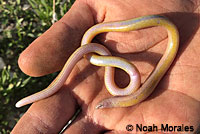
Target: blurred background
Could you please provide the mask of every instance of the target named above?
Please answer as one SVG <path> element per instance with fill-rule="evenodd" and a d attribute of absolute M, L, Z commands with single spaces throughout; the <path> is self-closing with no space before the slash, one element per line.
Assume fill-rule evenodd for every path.
<path fill-rule="evenodd" d="M 50 74 L 50 75 L 38 78 L 34 78 L 26 75 L 19 69 L 17 62 L 19 56 L 22 51 L 34 40 L 38 37 L 44 32 L 55 22 L 61 18 L 71 7 L 75 0 L 0 0 L 0 134 L 5 134 L 9 133 L 15 125 L 19 119 L 28 108 L 29 106 L 21 107 L 23 108 L 15 108 L 15 103 L 20 99 L 43 89 L 48 86 L 58 73 Z"/>

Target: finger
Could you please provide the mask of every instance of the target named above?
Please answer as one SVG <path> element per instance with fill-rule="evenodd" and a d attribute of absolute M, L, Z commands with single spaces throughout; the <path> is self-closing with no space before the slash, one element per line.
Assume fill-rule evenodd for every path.
<path fill-rule="evenodd" d="M 81 0 L 77 1 L 76 1 L 70 10 L 63 18 L 53 25 L 43 34 L 28 46 L 26 50 L 23 51 L 19 58 L 18 62 L 19 66 L 23 72 L 31 76 L 40 76 L 57 71 L 62 68 L 65 62 L 74 50 L 80 45 L 80 41 L 83 34 L 93 23 L 92 13 L 91 12 L 87 4 L 86 4 Z"/>
<path fill-rule="evenodd" d="M 33 76 L 39 76 L 59 69 L 60 65 L 64 64 L 65 60 L 71 53 L 69 53 L 79 45 L 77 42 L 79 42 L 83 32 L 93 23 L 89 9 L 87 5 L 80 1 L 77 1 L 73 6 L 69 12 L 58 22 L 54 25 L 40 37 L 33 42 L 21 55 L 19 59 L 19 64 L 22 70 L 26 73 Z M 75 111 L 75 103 L 73 98 L 68 92 L 59 94 L 59 92 L 53 96 L 41 101 L 34 104 L 24 115 L 20 120 L 13 130 L 13 133 L 22 133 L 29 132 L 38 133 L 59 132 L 73 114 Z M 54 66 L 56 62 L 57 66 Z M 64 106 L 62 108 L 59 106 Z M 79 22 L 83 22 L 80 24 Z"/>
<path fill-rule="evenodd" d="M 22 117 L 14 128 L 12 132 L 15 134 L 28 133 L 35 133 L 33 134 L 42 133 L 56 133 L 60 132 L 64 125 L 68 122 L 75 112 L 77 108 L 76 102 L 69 90 L 65 87 L 64 86 L 61 90 L 51 97 L 45 99 L 40 101 L 33 104 L 30 108 Z"/>

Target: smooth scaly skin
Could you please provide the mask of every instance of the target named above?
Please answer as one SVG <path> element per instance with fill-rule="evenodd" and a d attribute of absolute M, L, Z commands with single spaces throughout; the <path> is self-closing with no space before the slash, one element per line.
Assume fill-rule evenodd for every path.
<path fill-rule="evenodd" d="M 162 16 L 155 15 L 151 15 L 149 16 L 144 16 L 139 18 L 128 20 L 115 22 L 98 24 L 92 27 L 87 31 L 83 37 L 81 44 L 81 45 L 85 45 L 91 42 L 92 40 L 97 34 L 105 32 L 113 32 L 111 31 L 119 32 L 123 32 L 141 29 L 144 28 L 155 26 L 161 26 L 167 29 L 168 33 L 168 45 L 166 50 L 161 59 L 154 70 L 144 83 L 137 91 L 130 95 L 114 97 L 102 100 L 96 107 L 97 108 L 101 108 L 122 107 L 126 107 L 134 105 L 146 99 L 154 90 L 157 85 L 168 69 L 172 63 L 175 57 L 178 50 L 179 42 L 179 35 L 176 26 L 172 23 L 166 18 Z M 100 58 L 100 56 L 96 56 L 95 54 L 91 56 L 91 60 L 92 60 Z M 90 62 L 93 64 L 95 63 Z M 109 88 L 108 86 L 107 89 Z"/>
<path fill-rule="evenodd" d="M 138 71 L 137 68 L 126 60 L 118 57 L 111 56 L 111 54 L 108 49 L 107 49 L 102 45 L 95 43 L 90 43 L 88 44 L 80 47 L 70 56 L 68 60 L 65 64 L 63 68 L 59 74 L 49 86 L 43 90 L 39 92 L 25 98 L 24 98 L 16 103 L 16 107 L 21 107 L 28 104 L 35 102 L 48 97 L 52 95 L 60 89 L 68 77 L 71 72 L 73 68 L 76 64 L 84 55 L 92 52 L 96 53 L 100 55 L 104 55 L 99 58 L 105 59 L 104 58 L 107 60 L 102 60 L 103 62 L 101 63 L 99 62 L 100 60 L 95 62 L 93 61 L 96 65 L 100 66 L 104 66 L 106 64 L 109 66 L 114 66 L 122 69 L 128 73 L 130 77 L 130 83 L 129 85 L 133 87 L 126 91 L 128 92 L 132 92 L 132 88 L 133 89 L 137 90 L 140 84 L 140 76 Z M 109 77 L 107 76 L 111 74 L 106 74 L 105 77 Z M 112 64 L 109 63 L 113 61 L 115 62 Z M 118 92 L 124 93 L 122 90 Z M 87 58 L 90 59 L 89 55 Z M 112 85 L 111 85 L 112 87 L 114 86 Z M 108 81 L 110 80 L 109 78 Z M 112 92 L 114 91 L 109 91 Z"/>
<path fill-rule="evenodd" d="M 138 103 L 147 98 L 153 91 L 171 64 L 174 59 L 178 49 L 179 40 L 178 33 L 175 26 L 165 18 L 160 16 L 145 16 L 138 18 L 134 19 L 125 21 L 114 22 L 98 24 L 89 29 L 85 34 L 82 40 L 81 47 L 76 50 L 68 60 L 60 73 L 54 81 L 45 89 L 37 93 L 23 99 L 16 103 L 16 107 L 20 107 L 27 104 L 43 99 L 50 96 L 59 90 L 61 86 L 62 86 L 69 75 L 75 64 L 80 60 L 83 55 L 88 53 L 93 52 L 97 53 L 101 55 L 110 55 L 110 52 L 106 48 L 101 45 L 97 44 L 89 44 L 94 37 L 98 34 L 103 32 L 118 31 L 130 31 L 148 27 L 155 26 L 164 26 L 168 30 L 169 40 L 168 46 L 163 56 L 155 69 L 151 75 L 146 81 L 140 88 L 140 89 L 133 94 L 129 95 L 136 90 L 140 85 L 140 76 L 138 71 L 135 66 L 130 63 L 124 59 L 118 57 L 108 56 L 100 56 L 93 54 L 86 55 L 87 57 L 92 64 L 100 66 L 105 66 L 105 84 L 109 92 L 113 95 L 121 95 L 121 97 L 117 97 L 106 99 L 99 103 L 96 108 L 121 107 L 125 107 L 133 105 Z M 109 66 L 117 67 L 122 69 L 128 73 L 130 77 L 130 83 L 125 89 L 121 89 L 116 86 L 113 79 L 114 75 L 114 69 Z M 128 96 L 122 96 L 126 94 Z"/>

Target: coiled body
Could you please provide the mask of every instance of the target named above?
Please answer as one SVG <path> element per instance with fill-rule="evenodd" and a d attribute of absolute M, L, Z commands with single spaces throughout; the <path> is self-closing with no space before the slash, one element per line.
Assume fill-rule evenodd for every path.
<path fill-rule="evenodd" d="M 59 90 L 66 80 L 74 66 L 85 54 L 88 59 L 90 63 L 99 66 L 105 66 L 105 77 L 104 75 L 105 84 L 108 90 L 114 97 L 102 100 L 96 107 L 97 108 L 125 107 L 131 106 L 140 102 L 147 98 L 151 94 L 155 88 L 170 66 L 174 59 L 178 50 L 179 42 L 179 37 L 178 32 L 175 25 L 163 16 L 153 15 L 152 15 L 124 21 L 112 22 L 98 24 L 90 28 L 84 35 L 81 43 L 81 47 L 76 50 L 70 57 L 66 63 L 62 70 L 55 80 L 45 89 L 37 93 L 23 99 L 19 101 L 16 105 L 16 107 L 20 107 L 27 104 L 43 99 L 50 96 Z M 166 28 L 168 32 L 168 46 L 166 50 L 161 59 L 154 70 L 141 87 L 140 84 L 140 76 L 137 68 L 126 60 L 118 57 L 113 57 L 107 49 L 101 45 L 95 43 L 91 43 L 92 39 L 99 33 L 116 31 L 121 32 L 136 30 L 153 26 L 161 26 Z M 114 72 L 113 67 L 117 67 L 122 69 L 128 73 L 130 77 L 130 83 L 126 88 L 122 89 L 118 88 L 114 82 Z M 95 53 L 100 55 L 93 54 Z"/>

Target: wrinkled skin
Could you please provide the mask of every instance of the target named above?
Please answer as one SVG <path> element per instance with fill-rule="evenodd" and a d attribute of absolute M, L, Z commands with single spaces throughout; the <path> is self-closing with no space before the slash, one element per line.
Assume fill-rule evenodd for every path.
<path fill-rule="evenodd" d="M 58 133 L 76 111 L 77 107 L 81 107 L 82 111 L 75 121 L 65 132 L 74 134 L 85 133 L 89 134 L 94 133 L 126 133 L 126 125 L 129 124 L 135 125 L 136 124 L 150 125 L 154 124 L 160 126 L 161 123 L 173 125 L 185 125 L 194 126 L 195 131 L 200 123 L 200 81 L 200 52 L 200 31 L 199 26 L 200 22 L 200 0 L 105 0 L 77 0 L 69 12 L 65 16 L 31 44 L 20 56 L 19 61 L 19 65 L 23 72 L 32 76 L 42 76 L 60 70 L 70 55 L 80 44 L 82 36 L 87 29 L 97 23 L 129 19 L 145 15 L 156 14 L 160 14 L 168 17 L 178 27 L 180 34 L 180 48 L 176 59 L 170 69 L 149 98 L 140 104 L 127 108 L 95 109 L 95 105 L 101 100 L 111 96 L 105 88 L 103 79 L 104 73 L 104 68 L 90 65 L 86 59 L 82 59 L 74 68 L 70 76 L 61 90 L 54 95 L 48 98 L 35 103 L 28 110 L 19 121 L 11 133 L 17 134 L 24 133 L 49 133 Z M 103 34 L 97 37 L 96 41 L 101 43 L 111 50 L 114 55 L 121 56 L 128 59 L 137 66 L 141 74 L 142 82 L 146 79 L 156 65 L 165 50 L 167 43 L 167 33 L 165 29 L 159 27 L 155 27 L 127 33 L 113 33 Z M 128 82 L 128 77 L 123 72 L 118 70 L 115 78 L 118 85 L 125 86 Z"/>

